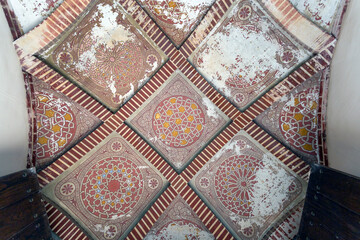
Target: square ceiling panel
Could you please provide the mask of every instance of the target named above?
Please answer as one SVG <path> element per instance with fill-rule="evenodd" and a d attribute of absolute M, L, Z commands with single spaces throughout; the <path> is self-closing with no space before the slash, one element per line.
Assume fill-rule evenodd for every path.
<path fill-rule="evenodd" d="M 37 166 L 42 167 L 48 164 L 68 150 L 71 146 L 75 144 L 99 125 L 102 122 L 92 114 L 77 103 L 74 102 L 62 93 L 53 90 L 50 85 L 38 79 L 34 78 L 33 84 L 34 90 L 34 100 L 36 112 L 36 129 L 37 133 L 36 146 L 36 150 Z"/>
<path fill-rule="evenodd" d="M 129 232 L 136 223 L 139 218 L 146 210 L 151 203 L 157 199 L 167 185 L 167 182 L 161 174 L 135 149 L 117 133 L 112 133 L 100 144 L 93 149 L 75 164 L 54 181 L 43 189 L 42 192 L 49 200 L 66 211 L 92 238 L 99 239 L 117 239 L 121 236 Z"/>
<path fill-rule="evenodd" d="M 141 5 L 167 35 L 178 48 L 181 45 L 191 32 L 197 25 L 205 14 L 209 8 L 216 0 L 174 0 L 176 1 L 168 0 L 137 0 Z"/>
<path fill-rule="evenodd" d="M 147 35 L 131 16 L 123 9 L 119 3 L 103 0 L 90 5 L 88 8 L 88 13 L 72 24 L 72 26 L 57 37 L 58 40 L 42 49 L 39 55 L 41 59 L 60 72 L 66 77 L 78 85 L 113 111 L 116 111 L 122 103 L 131 97 L 137 89 L 143 85 L 160 67 L 167 58 L 164 54 Z"/>
<path fill-rule="evenodd" d="M 195 176 L 190 182 L 190 184 L 216 214 L 228 226 L 232 233 L 240 239 L 262 239 L 268 230 L 272 227 L 274 223 L 302 200 L 306 191 L 307 184 L 298 176 L 249 135 L 245 131 L 240 131 L 221 149 L 217 153 Z"/>
<path fill-rule="evenodd" d="M 45 197 L 50 226 L 59 237 L 65 239 L 167 239 L 182 237 L 189 239 L 291 239 L 297 234 L 310 167 L 308 162 L 296 156 L 326 164 L 325 126 L 326 92 L 327 77 L 323 79 L 323 71 L 328 71 L 336 41 L 333 36 L 307 19 L 287 0 L 204 0 L 188 1 L 150 0 L 64 0 L 49 18 L 14 43 L 24 71 L 34 76 L 34 82 L 29 81 L 28 94 L 36 96 L 31 102 L 30 117 L 34 123 L 34 139 L 39 136 L 37 148 L 53 153 L 53 157 L 45 159 L 54 162 L 37 174 Z M 333 19 L 334 29 L 339 27 L 338 9 Z M 6 8 L 7 16 L 13 16 L 10 8 Z M 336 5 L 340 0 L 330 0 Z M 10 18 L 13 25 L 16 19 Z M 38 156 L 36 162 L 43 160 Z"/>
<path fill-rule="evenodd" d="M 206 79 L 210 82 L 235 105 L 241 110 L 244 110 L 260 96 L 280 80 L 290 73 L 295 67 L 309 58 L 312 54 L 311 50 L 303 45 L 295 38 L 285 31 L 283 26 L 277 23 L 273 16 L 269 15 L 263 5 L 256 1 L 236 1 L 221 20 L 207 36 L 191 55 L 188 59 Z"/>
<path fill-rule="evenodd" d="M 230 119 L 223 113 L 195 86 L 190 81 L 182 72 L 177 70 L 168 79 L 143 105 L 128 118 L 127 123 L 149 142 L 159 153 L 165 157 L 168 161 L 177 171 L 181 171 L 198 152 L 227 125 Z"/>
<path fill-rule="evenodd" d="M 208 231 L 206 227 L 201 221 L 196 214 L 186 202 L 179 194 L 175 198 L 153 226 L 149 232 L 144 239 L 145 240 L 177 239 L 190 239 L 188 240 L 197 239 L 212 240 L 216 238 Z"/>
<path fill-rule="evenodd" d="M 288 94 L 284 96 L 262 113 L 254 121 L 288 147 L 303 158 L 309 161 L 318 162 L 318 119 L 319 103 L 320 81 L 324 81 L 325 73 L 319 72 L 296 88 Z"/>

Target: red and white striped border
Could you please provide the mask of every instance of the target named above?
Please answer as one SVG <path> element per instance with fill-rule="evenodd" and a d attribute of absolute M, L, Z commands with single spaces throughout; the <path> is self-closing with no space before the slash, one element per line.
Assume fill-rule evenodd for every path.
<path fill-rule="evenodd" d="M 221 19 L 233 2 L 232 0 L 219 0 L 209 10 L 201 24 L 206 24 L 204 33 L 195 30 L 178 51 L 172 43 L 138 4 L 133 0 L 121 0 L 120 2 L 135 20 L 170 59 L 141 90 L 127 102 L 117 113 L 113 114 L 83 91 L 38 60 L 34 58 L 15 42 L 16 47 L 24 69 L 40 79 L 49 83 L 56 90 L 66 95 L 104 121 L 102 125 L 47 168 L 38 174 L 40 183 L 42 187 L 49 183 L 67 169 L 108 136 L 111 132 L 116 131 L 126 138 L 138 150 L 170 181 L 171 185 L 158 199 L 130 233 L 127 239 L 137 239 L 144 237 L 154 223 L 178 193 L 183 197 L 217 239 L 233 239 L 231 235 L 206 205 L 187 184 L 191 179 L 212 156 L 219 150 L 238 132 L 242 129 L 246 130 L 251 136 L 303 178 L 307 180 L 309 168 L 306 164 L 251 121 L 271 105 L 278 98 L 286 94 L 317 72 L 329 65 L 335 42 L 331 36 L 323 34 L 315 49 L 321 51 L 318 55 L 308 61 L 279 84 L 259 99 L 243 113 L 239 111 L 211 86 L 186 60 L 205 37 Z M 134 132 L 122 123 L 138 108 L 163 84 L 176 69 L 180 69 L 211 101 L 234 121 L 225 129 L 202 151 L 188 167 L 179 175 L 148 145 Z M 31 34 L 40 33 L 44 36 L 44 25 L 48 28 L 47 32 L 38 47 L 42 48 L 59 36 L 76 18 L 88 5 L 89 1 L 82 1 L 66 0 L 45 22 L 29 33 Z M 63 214 L 52 206 L 47 203 L 48 214 L 53 230 L 64 239 L 87 239 L 83 232 Z M 298 13 L 288 7 L 281 9 L 283 14 L 291 17 L 284 20 L 280 19 L 279 22 L 284 24 L 286 28 L 291 27 L 292 21 L 299 18 Z M 280 4 L 280 8 L 287 5 L 288 0 L 272 1 Z M 61 224 L 66 227 L 58 228 Z"/>

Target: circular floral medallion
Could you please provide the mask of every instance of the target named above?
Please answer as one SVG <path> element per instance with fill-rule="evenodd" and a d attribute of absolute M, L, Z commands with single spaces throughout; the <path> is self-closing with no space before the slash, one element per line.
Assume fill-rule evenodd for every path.
<path fill-rule="evenodd" d="M 210 186 L 210 182 L 209 178 L 205 177 L 202 177 L 199 181 L 200 187 L 204 188 L 208 188 Z"/>
<path fill-rule="evenodd" d="M 246 20 L 250 18 L 252 11 L 251 7 L 248 5 L 244 5 L 239 9 L 238 13 L 238 17 L 241 19 L 239 20 Z"/>
<path fill-rule="evenodd" d="M 152 54 L 148 56 L 147 59 L 147 63 L 152 66 L 156 63 L 158 62 L 156 61 L 158 61 L 156 56 Z"/>
<path fill-rule="evenodd" d="M 37 131 L 37 143 L 36 154 L 38 159 L 42 159 L 52 157 L 57 153 L 61 151 L 66 145 L 72 141 L 76 132 L 76 124 L 75 115 L 71 109 L 68 104 L 53 96 L 49 94 L 43 93 L 39 93 L 36 98 L 36 109 Z"/>
<path fill-rule="evenodd" d="M 67 182 L 68 183 L 64 183 L 60 188 L 60 193 L 65 196 L 68 196 L 72 194 L 73 192 L 74 194 L 75 189 L 75 185 L 73 183 Z"/>
<path fill-rule="evenodd" d="M 171 147 L 175 147 L 176 148 L 189 146 L 198 140 L 202 134 L 205 122 L 205 118 L 203 110 L 200 107 L 193 99 L 185 96 L 175 96 L 164 99 L 155 109 L 153 117 L 152 126 L 155 133 L 163 143 Z"/>
<path fill-rule="evenodd" d="M 294 57 L 294 54 L 289 50 L 285 50 L 282 55 L 281 57 L 281 61 L 285 63 L 289 63 L 293 61 Z"/>
<path fill-rule="evenodd" d="M 140 46 L 132 41 L 118 42 L 111 47 L 104 44 L 97 44 L 92 38 L 90 32 L 83 38 L 79 48 L 79 63 L 77 66 L 78 70 L 83 72 L 96 84 L 104 88 L 109 87 L 109 84 L 115 81 L 114 86 L 121 88 L 128 87 L 132 83 L 136 82 L 140 78 L 142 78 L 140 69 L 143 68 L 145 58 L 142 55 Z M 89 56 L 89 52 L 92 52 L 92 48 L 95 56 Z"/>
<path fill-rule="evenodd" d="M 241 233 L 245 236 L 249 238 L 253 236 L 254 234 L 254 228 L 251 226 L 244 228 L 241 230 Z"/>
<path fill-rule="evenodd" d="M 156 189 L 159 185 L 159 181 L 155 178 L 151 178 L 150 180 L 149 178 L 148 185 L 151 189 Z"/>
<path fill-rule="evenodd" d="M 316 154 L 317 134 L 316 135 L 317 127 L 317 113 L 319 89 L 317 87 L 313 88 L 310 88 L 295 94 L 293 98 L 284 105 L 281 111 L 279 119 L 280 129 L 286 141 L 290 143 L 294 147 L 299 150 L 306 153 L 314 155 Z"/>
<path fill-rule="evenodd" d="M 122 148 L 122 146 L 121 142 L 117 141 L 113 142 L 111 145 L 111 149 L 115 152 L 120 152 Z"/>
<path fill-rule="evenodd" d="M 68 52 L 60 52 L 58 55 L 58 61 L 61 63 L 66 65 L 67 64 L 71 64 L 73 61 L 73 56 Z"/>
<path fill-rule="evenodd" d="M 261 161 L 251 156 L 245 155 L 233 156 L 222 162 L 217 171 L 215 177 L 215 191 L 218 198 L 225 208 L 238 215 L 246 217 L 252 216 L 252 200 L 254 189 L 254 185 L 257 183 L 256 178 L 256 173 L 263 165 Z"/>
<path fill-rule="evenodd" d="M 98 217 L 108 219 L 115 215 L 126 214 L 132 210 L 140 199 L 143 192 L 143 175 L 137 166 L 130 160 L 123 157 L 111 157 L 101 160 L 92 165 L 83 178 L 81 184 L 81 198 L 83 205 L 89 212 Z"/>
<path fill-rule="evenodd" d="M 117 227 L 114 225 L 109 225 L 105 227 L 104 235 L 105 239 L 113 239 L 116 235 L 118 231 L 117 232 Z"/>
<path fill-rule="evenodd" d="M 246 98 L 244 94 L 240 93 L 239 93 L 235 94 L 235 95 L 234 99 L 236 103 L 240 104 L 244 102 Z"/>
<path fill-rule="evenodd" d="M 247 146 L 247 144 L 245 140 L 240 139 L 236 141 L 236 146 L 239 147 L 240 150 L 245 150 Z"/>

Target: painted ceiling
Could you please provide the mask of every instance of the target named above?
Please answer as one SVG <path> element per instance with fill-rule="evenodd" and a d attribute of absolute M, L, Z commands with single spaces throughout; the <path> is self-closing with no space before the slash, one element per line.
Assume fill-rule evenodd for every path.
<path fill-rule="evenodd" d="M 24 74 L 24 81 L 27 92 L 30 134 L 29 139 L 29 166 L 36 166 L 52 231 L 63 239 L 292 239 L 298 231 L 311 163 L 327 164 L 325 123 L 329 67 L 348 0 L 155 0 L 148 1 L 138 0 L 67 0 L 63 1 L 47 0 L 1 0 L 12 33 Z"/>

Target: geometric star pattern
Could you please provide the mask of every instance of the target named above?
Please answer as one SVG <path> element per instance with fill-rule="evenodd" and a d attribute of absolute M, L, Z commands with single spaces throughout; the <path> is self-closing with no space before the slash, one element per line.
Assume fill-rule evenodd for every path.
<path fill-rule="evenodd" d="M 189 182 L 197 180 L 197 176 L 201 174 L 205 166 L 212 163 L 212 159 L 222 155 L 221 149 L 230 144 L 233 138 L 244 132 L 249 140 L 259 149 L 272 157 L 276 165 L 280 165 L 287 169 L 289 175 L 306 185 L 310 169 L 309 165 L 267 132 L 253 121 L 258 116 L 284 96 L 319 72 L 327 69 L 330 64 L 336 41 L 331 34 L 321 29 L 300 14 L 287 0 L 269 1 L 257 1 L 267 12 L 272 20 L 298 41 L 311 53 L 311 57 L 303 62 L 281 79 L 265 93 L 261 93 L 246 109 L 241 111 L 233 105 L 190 64 L 189 58 L 213 30 L 221 24 L 229 9 L 233 9 L 239 2 L 230 0 L 216 0 L 200 23 L 179 48 L 173 44 L 135 0 L 122 0 L 115 3 L 140 27 L 142 33 L 153 42 L 156 50 L 164 53 L 168 59 L 137 92 L 114 113 L 96 100 L 91 95 L 37 58 L 37 53 L 53 42 L 59 40 L 73 23 L 85 15 L 88 8 L 100 2 L 83 0 L 77 1 L 65 0 L 45 21 L 28 33 L 14 42 L 23 69 L 29 80 L 31 75 L 49 84 L 51 88 L 65 95 L 100 119 L 103 123 L 49 166 L 38 173 L 41 188 L 48 189 L 66 175 L 69 170 L 80 164 L 91 151 L 101 149 L 104 141 L 114 134 L 120 135 L 123 143 L 135 149 L 170 185 L 151 201 L 148 208 L 142 209 L 143 213 L 137 215 L 128 230 L 119 232 L 120 226 L 115 224 L 109 224 L 106 228 L 94 230 L 84 219 L 78 219 L 64 207 L 48 200 L 45 204 L 52 230 L 60 237 L 66 239 L 86 239 L 90 230 L 102 234 L 100 238 L 109 239 L 117 236 L 128 239 L 143 239 L 177 196 L 181 196 L 211 234 L 217 239 L 235 239 L 237 227 L 228 223 L 218 211 L 210 211 L 216 203 L 209 203 L 197 190 L 190 187 Z M 160 155 L 124 122 L 168 80 L 175 71 L 179 71 L 213 104 L 232 121 L 203 147 L 189 163 L 180 174 Z M 251 191 L 251 186 L 256 186 L 258 173 L 266 166 L 259 156 L 242 156 L 241 151 L 232 156 L 227 156 L 217 169 L 219 174 L 215 181 L 226 183 L 225 178 L 221 173 L 232 164 L 237 163 L 232 172 L 233 176 L 238 176 L 241 171 L 249 172 L 246 179 L 238 182 L 237 187 L 229 185 L 234 191 L 225 190 L 215 183 L 213 196 L 229 211 L 236 212 L 236 216 L 257 215 L 252 204 L 256 191 Z M 103 179 L 98 183 L 85 180 L 81 182 L 85 192 L 94 193 L 91 199 L 84 197 L 89 202 L 98 201 L 94 186 L 100 190 L 99 198 L 106 197 L 106 192 L 112 192 L 109 196 L 112 201 L 106 202 L 102 206 L 111 209 L 112 203 L 122 209 L 125 214 L 128 208 L 121 204 L 122 195 L 113 193 L 127 188 L 113 180 L 119 177 L 118 173 L 112 172 L 104 177 L 98 172 L 107 170 L 116 171 L 110 163 L 118 160 L 124 165 L 127 161 L 121 157 L 110 156 L 104 161 L 87 169 L 86 174 Z M 253 233 L 258 232 L 272 239 L 290 239 L 297 229 L 290 226 L 298 224 L 303 199 L 286 197 L 285 201 L 291 202 L 289 209 L 282 207 L 279 213 L 285 216 L 280 218 L 270 218 L 270 225 L 259 224 L 262 231 L 243 226 L 241 235 L 257 238 Z M 318 117 L 318 139 L 323 134 L 326 97 L 326 82 L 319 85 Z M 59 184 L 59 194 L 72 196 L 77 186 L 77 184 Z M 326 163 L 326 150 L 324 141 L 318 141 L 319 159 L 320 163 Z M 224 196 L 229 193 L 240 204 L 244 200 L 241 209 Z M 134 180 L 140 187 L 145 174 L 138 174 Z M 200 176 L 198 184 L 204 188 L 209 182 Z M 155 181 L 145 181 L 149 189 L 160 184 Z M 134 194 L 134 199 L 144 193 L 138 190 Z M 301 189 L 288 185 L 287 190 Z M 119 147 L 115 144 L 112 150 L 116 152 Z M 9 22 L 16 24 L 16 20 L 9 18 Z M 129 168 L 140 170 L 128 163 Z M 16 30 L 14 36 L 21 35 Z M 90 207 L 88 211 L 97 212 Z M 181 223 L 175 227 L 181 229 Z M 288 55 L 284 60 L 291 59 Z M 63 60 L 69 59 L 64 55 Z"/>

